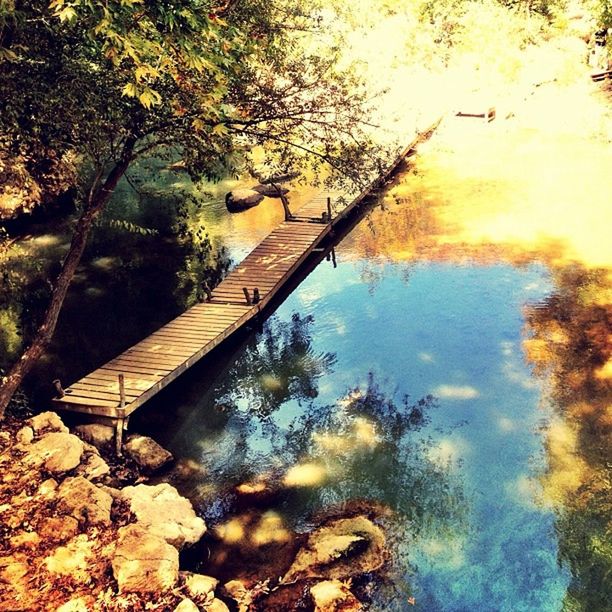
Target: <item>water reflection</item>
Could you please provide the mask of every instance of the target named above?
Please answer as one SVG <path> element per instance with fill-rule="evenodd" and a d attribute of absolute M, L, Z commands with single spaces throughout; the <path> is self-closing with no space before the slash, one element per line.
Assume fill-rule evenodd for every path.
<path fill-rule="evenodd" d="M 612 354 L 610 331 L 612 327 L 612 307 L 608 298 L 612 289 L 607 272 L 587 270 L 583 266 L 576 265 L 556 272 L 555 291 L 543 304 L 528 311 L 527 325 L 531 335 L 524 341 L 526 353 L 536 372 L 548 382 L 549 398 L 558 416 L 546 433 L 549 467 L 542 479 L 544 496 L 558 514 L 557 529 L 559 534 L 561 558 L 571 565 L 573 577 L 566 596 L 565 607 L 571 610 L 602 610 L 610 608 L 612 589 L 612 489 L 610 479 L 610 466 L 612 462 L 612 391 L 610 369 Z"/>

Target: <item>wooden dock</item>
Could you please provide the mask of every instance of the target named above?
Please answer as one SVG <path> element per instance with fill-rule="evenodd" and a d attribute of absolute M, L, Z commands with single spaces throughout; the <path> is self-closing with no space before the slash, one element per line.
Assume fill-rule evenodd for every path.
<path fill-rule="evenodd" d="M 53 402 L 56 409 L 86 414 L 98 421 L 109 422 L 116 428 L 116 449 L 121 454 L 122 437 L 129 415 L 220 344 L 234 332 L 259 314 L 341 220 L 388 179 L 403 159 L 414 151 L 414 147 L 431 133 L 435 125 L 403 150 L 385 170 L 359 194 L 337 191 L 320 193 L 296 211 L 293 218 L 280 224 L 210 293 L 207 301 L 196 305 L 126 351 L 60 392 Z"/>

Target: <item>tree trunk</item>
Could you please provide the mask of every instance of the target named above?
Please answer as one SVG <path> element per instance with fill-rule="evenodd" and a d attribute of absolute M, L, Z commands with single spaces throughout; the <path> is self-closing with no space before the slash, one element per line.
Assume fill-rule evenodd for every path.
<path fill-rule="evenodd" d="M 103 184 L 90 198 L 79 218 L 73 235 L 70 248 L 65 258 L 53 289 L 52 296 L 42 323 L 39 327 L 31 344 L 12 367 L 0 386 L 0 419 L 3 418 L 8 404 L 25 377 L 45 351 L 53 336 L 61 309 L 69 287 L 82 257 L 93 222 L 107 203 L 115 188 L 131 162 L 136 138 L 129 138 L 124 145 L 121 157 L 109 173 Z"/>

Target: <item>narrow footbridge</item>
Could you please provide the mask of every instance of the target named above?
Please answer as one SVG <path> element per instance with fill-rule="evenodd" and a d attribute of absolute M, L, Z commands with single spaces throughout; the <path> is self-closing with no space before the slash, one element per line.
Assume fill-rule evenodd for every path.
<path fill-rule="evenodd" d="M 280 224 L 208 295 L 207 301 L 196 305 L 118 356 L 63 390 L 58 383 L 58 397 L 53 399 L 55 408 L 89 415 L 96 420 L 113 424 L 116 429 L 116 448 L 120 455 L 123 432 L 132 413 L 262 311 L 333 229 L 371 193 L 388 179 L 403 159 L 414 152 L 414 147 L 432 131 L 433 125 L 401 152 L 385 170 L 360 193 L 344 191 L 321 192 L 298 210 L 293 218 Z"/>

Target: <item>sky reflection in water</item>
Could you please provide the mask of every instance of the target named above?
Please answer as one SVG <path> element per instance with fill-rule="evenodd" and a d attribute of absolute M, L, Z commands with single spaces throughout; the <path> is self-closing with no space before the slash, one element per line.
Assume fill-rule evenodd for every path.
<path fill-rule="evenodd" d="M 275 468 L 284 469 L 294 461 L 321 461 L 328 471 L 327 480 L 277 509 L 295 525 L 320 506 L 340 502 L 359 494 L 371 496 L 405 514 L 397 517 L 391 538 L 398 558 L 393 573 L 397 588 L 393 601 L 380 601 L 382 609 L 406 609 L 402 589 L 410 590 L 422 610 L 560 610 L 570 576 L 558 565 L 553 513 L 538 503 L 538 475 L 546 468 L 541 427 L 551 414 L 539 401 L 541 388 L 524 361 L 521 346 L 524 323 L 523 305 L 541 300 L 552 290 L 545 267 L 533 264 L 519 268 L 504 264 L 464 265 L 449 263 L 392 263 L 362 259 L 348 241 L 337 249 L 338 269 L 324 261 L 285 302 L 267 324 L 273 333 L 261 335 L 250 354 L 268 359 L 248 358 L 248 349 L 194 406 L 183 405 L 181 412 L 192 412 L 166 441 L 177 455 L 201 457 L 219 483 Z M 294 423 L 318 406 L 333 405 L 351 389 L 367 387 L 369 372 L 389 397 L 410 396 L 410 403 L 433 394 L 437 406 L 426 406 L 429 422 L 401 436 L 394 447 L 401 468 L 393 475 L 383 474 L 377 453 L 389 453 L 388 447 L 348 451 L 368 455 L 368 461 L 351 461 L 340 470 L 312 444 L 313 437 L 338 433 L 336 420 L 330 430 L 302 429 L 302 457 L 288 452 L 289 443 L 282 439 Z M 278 351 L 276 366 L 270 356 L 276 349 L 264 346 L 290 327 L 294 315 L 313 318 L 302 326 L 308 345 L 297 351 L 297 360 L 311 384 L 295 387 L 300 372 L 291 371 L 291 354 Z M 417 480 L 436 480 L 437 485 L 418 487 Z M 195 388 L 185 393 L 188 404 L 198 395 Z M 450 511 L 455 495 L 463 509 Z M 214 397 L 224 406 L 221 418 Z M 286 346 L 296 340 L 287 331 Z M 277 389 L 276 405 L 269 397 Z M 382 419 L 374 427 L 385 427 Z"/>

